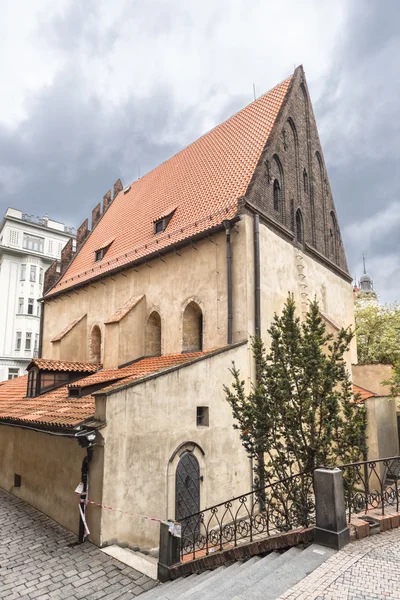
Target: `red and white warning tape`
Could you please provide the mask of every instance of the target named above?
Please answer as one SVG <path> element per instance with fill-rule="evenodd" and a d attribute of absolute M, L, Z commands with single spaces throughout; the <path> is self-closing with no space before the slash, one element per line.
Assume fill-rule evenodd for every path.
<path fill-rule="evenodd" d="M 113 511 L 119 512 L 129 516 L 138 517 L 155 522 L 167 524 L 169 526 L 169 530 L 171 534 L 177 537 L 181 537 L 181 527 L 180 523 L 169 521 L 165 519 L 161 519 L 153 517 L 143 515 L 136 513 L 132 513 L 116 508 L 102 504 L 86 499 L 81 499 L 79 508 L 81 513 L 81 516 L 88 534 L 90 532 L 87 528 L 85 516 L 84 516 L 81 505 L 86 505 L 90 504 L 106 509 Z"/>

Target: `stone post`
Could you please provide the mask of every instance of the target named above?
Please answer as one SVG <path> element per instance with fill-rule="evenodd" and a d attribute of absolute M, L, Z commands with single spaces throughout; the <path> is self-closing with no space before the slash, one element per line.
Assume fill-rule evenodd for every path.
<path fill-rule="evenodd" d="M 169 532 L 169 526 L 165 523 L 160 523 L 160 543 L 159 552 L 158 573 L 157 577 L 160 582 L 165 582 L 169 580 L 169 567 L 180 562 L 180 550 L 181 538 L 173 536 Z"/>
<path fill-rule="evenodd" d="M 319 544 L 338 550 L 350 542 L 350 531 L 347 524 L 342 472 L 339 468 L 329 469 L 320 468 L 314 471 L 314 484 L 316 508 L 316 523 L 314 541 Z"/>

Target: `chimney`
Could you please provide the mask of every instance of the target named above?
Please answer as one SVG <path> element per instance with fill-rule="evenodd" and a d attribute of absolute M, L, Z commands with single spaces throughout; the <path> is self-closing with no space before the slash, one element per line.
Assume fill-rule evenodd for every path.
<path fill-rule="evenodd" d="M 111 189 L 104 195 L 103 200 L 103 213 L 105 213 L 109 207 L 112 201 L 111 193 Z"/>
<path fill-rule="evenodd" d="M 119 192 L 123 190 L 123 186 L 120 178 L 115 183 L 113 187 L 113 199 L 115 199 L 115 198 Z"/>
<path fill-rule="evenodd" d="M 43 291 L 43 295 L 45 295 L 57 282 L 60 278 L 61 274 L 60 268 L 60 264 L 58 260 L 55 260 L 45 272 L 44 275 Z"/>
<path fill-rule="evenodd" d="M 77 231 L 76 238 L 76 243 L 77 249 L 78 251 L 83 244 L 87 237 L 89 232 L 88 227 L 88 219 L 86 219 L 80 226 Z"/>
<path fill-rule="evenodd" d="M 73 243 L 73 239 L 71 238 L 64 247 L 61 253 L 61 264 L 60 275 L 63 275 L 65 272 L 72 259 L 74 254 Z"/>
<path fill-rule="evenodd" d="M 92 231 L 93 229 L 100 219 L 101 215 L 101 203 L 97 203 L 99 204 L 92 210 Z"/>

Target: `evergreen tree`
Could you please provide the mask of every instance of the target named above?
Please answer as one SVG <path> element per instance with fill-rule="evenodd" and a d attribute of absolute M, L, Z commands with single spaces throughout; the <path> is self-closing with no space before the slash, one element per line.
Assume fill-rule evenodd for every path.
<path fill-rule="evenodd" d="M 255 461 L 255 486 L 259 487 L 283 480 L 281 484 L 266 489 L 262 502 L 277 512 L 276 519 L 283 530 L 296 525 L 307 525 L 313 502 L 312 470 L 320 466 L 330 466 L 360 460 L 365 450 L 365 409 L 354 401 L 351 382 L 344 358 L 353 335 L 350 329 L 342 329 L 335 335 L 327 334 L 317 301 L 312 302 L 304 322 L 297 317 L 294 299 L 290 295 L 280 316 L 276 315 L 268 332 L 271 343 L 268 354 L 260 337 L 253 339 L 252 347 L 256 365 L 256 381 L 247 395 L 245 389 L 245 384 L 234 364 L 231 370 L 233 377 L 232 389 L 225 387 L 226 398 L 230 405 L 245 449 Z"/>

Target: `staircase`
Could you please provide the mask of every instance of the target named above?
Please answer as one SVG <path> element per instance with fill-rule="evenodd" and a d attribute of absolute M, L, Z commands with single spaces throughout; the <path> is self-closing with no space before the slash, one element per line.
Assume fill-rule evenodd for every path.
<path fill-rule="evenodd" d="M 144 600 L 216 600 L 262 600 L 274 600 L 301 580 L 331 556 L 336 551 L 313 544 L 305 549 L 293 547 L 281 554 L 273 552 L 264 557 L 255 556 L 244 562 L 235 562 L 229 566 L 222 566 L 212 571 L 206 571 L 199 574 L 194 574 L 162 584 L 140 596 Z"/>

